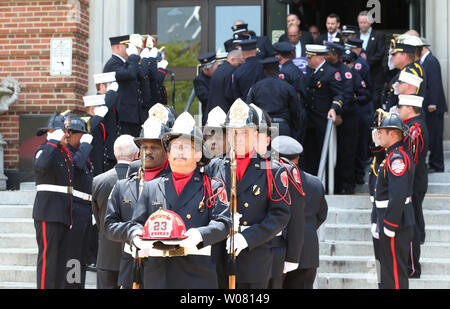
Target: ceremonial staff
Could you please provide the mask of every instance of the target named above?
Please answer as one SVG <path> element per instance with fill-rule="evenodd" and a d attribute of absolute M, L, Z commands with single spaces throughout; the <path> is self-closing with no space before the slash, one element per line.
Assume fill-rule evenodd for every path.
<path fill-rule="evenodd" d="M 229 236 L 231 241 L 230 244 L 231 248 L 230 257 L 230 262 L 229 285 L 229 289 L 236 289 L 236 275 L 237 271 L 236 262 L 236 258 L 234 246 L 234 234 L 238 232 L 235 228 L 235 218 L 237 203 L 237 174 L 236 176 L 237 165 L 235 149 L 235 138 L 236 132 L 234 128 L 232 128 L 232 137 L 230 154 L 231 172 L 231 185 L 230 210 L 232 221 L 232 229 Z"/>

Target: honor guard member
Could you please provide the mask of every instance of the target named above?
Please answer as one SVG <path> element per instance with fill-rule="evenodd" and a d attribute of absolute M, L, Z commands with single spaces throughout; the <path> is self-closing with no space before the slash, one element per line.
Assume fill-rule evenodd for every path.
<path fill-rule="evenodd" d="M 359 120 L 357 124 L 357 137 L 354 168 L 355 166 L 355 174 L 354 179 L 356 184 L 365 184 L 364 177 L 366 170 L 369 151 L 368 147 L 369 145 L 370 127 L 373 119 L 372 97 L 371 91 L 368 89 L 367 84 L 355 67 L 356 63 L 356 53 L 346 48 L 341 57 L 341 59 L 345 65 L 349 68 L 352 75 L 354 94 L 354 99 L 356 106 L 357 112 L 359 116 Z"/>
<path fill-rule="evenodd" d="M 210 80 L 218 65 L 216 61 L 216 52 L 209 52 L 198 57 L 198 61 L 200 62 L 200 67 L 199 74 L 195 78 L 193 82 L 194 86 L 195 93 L 201 103 L 202 109 L 202 122 L 203 126 L 206 122 L 207 114 L 207 108 L 209 100 L 210 86 Z"/>
<path fill-rule="evenodd" d="M 73 196 L 73 226 L 69 233 L 67 258 L 66 262 L 67 271 L 65 288 L 84 288 L 89 245 L 90 245 L 90 238 L 89 229 L 92 223 L 91 195 L 93 176 L 93 170 L 92 165 L 89 160 L 89 155 L 92 148 L 91 144 L 93 137 L 88 133 L 86 121 L 78 116 L 69 114 L 65 120 L 67 147 L 74 159 Z"/>
<path fill-rule="evenodd" d="M 236 100 L 228 112 L 226 121 L 228 142 L 231 146 L 233 139 L 233 135 L 235 131 L 235 159 L 229 156 L 224 160 L 216 159 L 211 161 L 210 168 L 215 171 L 219 178 L 224 179 L 227 190 L 227 196 L 231 195 L 231 160 L 236 160 L 236 173 L 237 187 L 236 191 L 237 212 L 234 216 L 234 237 L 227 240 L 227 253 L 236 256 L 236 288 L 267 288 L 272 274 L 272 263 L 273 259 L 271 251 L 272 245 L 271 241 L 282 232 L 289 220 L 290 211 L 289 194 L 288 188 L 289 184 L 287 172 L 280 163 L 269 158 L 264 159 L 256 152 L 258 117 L 256 110 L 250 107 L 241 100 Z"/>
<path fill-rule="evenodd" d="M 127 222 L 131 221 L 132 215 L 145 182 L 166 175 L 168 170 L 168 164 L 167 155 L 161 143 L 161 136 L 169 131 L 169 126 L 173 125 L 175 115 L 170 113 L 170 110 L 160 104 L 156 104 L 150 109 L 148 118 L 144 124 L 140 136 L 133 140 L 140 149 L 140 161 L 142 163 L 137 172 L 132 172 L 133 164 L 131 164 L 128 177 L 117 182 L 109 198 L 106 212 L 104 225 L 107 238 L 120 243 L 125 247 L 130 246 L 124 243 L 128 240 L 127 229 Z M 133 272 L 134 258 L 127 250 L 122 253 L 118 283 L 122 288 L 131 289 L 133 282 Z"/>
<path fill-rule="evenodd" d="M 243 57 L 245 62 L 236 69 L 232 75 L 232 86 L 233 96 L 234 100 L 240 98 L 244 101 L 246 101 L 249 90 L 256 82 L 265 78 L 264 70 L 263 66 L 260 62 L 261 58 L 257 57 L 257 41 L 253 39 L 254 40 L 244 40 L 240 43 Z"/>
<path fill-rule="evenodd" d="M 351 51 L 355 53 L 357 57 L 355 61 L 354 69 L 359 73 L 366 84 L 366 87 L 370 90 L 372 90 L 372 85 L 370 73 L 370 67 L 367 61 L 362 47 L 363 45 L 363 40 L 356 38 L 351 38 L 346 41 L 345 46 L 346 49 L 351 49 Z"/>
<path fill-rule="evenodd" d="M 119 85 L 118 93 L 119 95 L 119 101 L 117 107 L 117 111 L 120 128 L 120 134 L 128 134 L 134 136 L 138 136 L 142 121 L 141 104 L 139 94 L 138 74 L 140 57 L 137 47 L 131 43 L 127 46 L 130 41 L 130 35 L 125 36 L 111 37 L 110 39 L 113 55 L 104 66 L 103 73 L 112 72 L 116 73 L 115 78 Z"/>
<path fill-rule="evenodd" d="M 224 158 L 228 149 L 227 144 L 225 123 L 226 117 L 226 113 L 218 106 L 217 106 L 209 112 L 206 124 L 203 128 L 204 143 L 208 153 L 211 157 L 208 159 L 219 158 Z"/>
<path fill-rule="evenodd" d="M 37 269 L 37 289 L 64 289 L 66 253 L 68 244 L 68 236 L 69 230 L 72 225 L 72 202 L 73 158 L 65 146 L 64 121 L 62 115 L 56 114 L 49 119 L 47 127 L 40 129 L 35 135 L 40 136 L 47 134 L 46 142 L 39 146 L 34 155 L 33 162 L 37 191 L 33 208 L 33 216 L 38 248 Z"/>
<path fill-rule="evenodd" d="M 407 35 L 402 35 L 393 40 L 392 52 L 391 50 L 393 64 L 395 68 L 399 69 L 399 72 L 394 76 L 386 87 L 383 99 L 383 109 L 389 112 L 391 108 L 396 106 L 398 102 L 398 93 L 395 92 L 395 87 L 401 71 L 405 71 L 416 75 L 423 79 L 424 79 L 424 72 L 420 64 L 415 61 L 417 47 L 422 45 L 422 41 L 418 37 Z M 417 89 L 416 95 L 424 96 L 424 92 L 425 84 L 424 83 Z"/>
<path fill-rule="evenodd" d="M 107 207 L 108 198 L 117 181 L 126 178 L 130 164 L 137 156 L 139 150 L 135 144 L 131 135 L 122 135 L 117 138 L 114 144 L 114 153 L 118 161 L 114 168 L 93 178 L 92 189 L 92 211 L 96 221 L 99 232 L 99 244 L 97 260 L 97 289 L 115 289 L 119 288 L 118 279 L 122 254 L 122 247 L 121 243 L 112 241 L 106 238 L 104 227 L 104 220 Z"/>
<path fill-rule="evenodd" d="M 305 113 L 302 105 L 293 86 L 287 82 L 279 79 L 279 62 L 280 58 L 270 57 L 260 61 L 263 66 L 266 77 L 258 82 L 250 88 L 247 98 L 247 104 L 253 103 L 268 113 L 272 122 L 278 124 L 279 134 L 291 136 L 295 138 L 299 138 L 299 132 L 305 127 L 304 120 Z"/>
<path fill-rule="evenodd" d="M 168 156 L 171 171 L 164 177 L 156 179 L 145 184 L 134 213 L 128 232 L 130 239 L 137 248 L 147 247 L 149 257 L 143 260 L 144 288 L 212 288 L 217 287 L 217 277 L 214 263 L 211 257 L 211 245 L 217 243 L 226 238 L 230 225 L 230 219 L 229 206 L 223 181 L 210 178 L 199 170 L 198 164 L 202 156 L 202 134 L 199 128 L 195 126 L 195 121 L 189 113 L 185 112 L 179 116 L 170 132 L 163 135 L 162 142 Z M 144 241 L 140 238 L 144 231 L 161 235 L 170 234 L 170 229 L 163 223 L 153 224 L 149 217 L 167 214 L 169 210 L 177 215 L 179 221 L 184 222 L 187 230 L 178 244 L 180 249 L 171 250 L 163 247 L 146 245 Z M 195 273 L 190 272 L 195 268 Z"/>
<path fill-rule="evenodd" d="M 314 175 L 318 172 L 320 157 L 327 124 L 327 119 L 332 118 L 335 123 L 336 117 L 341 114 L 344 102 L 344 97 L 341 73 L 326 62 L 324 56 L 328 53 L 328 49 L 322 45 L 306 45 L 306 51 L 308 63 L 307 76 L 307 94 L 305 104 L 307 115 L 307 125 L 305 143 L 305 163 L 304 170 Z"/>
<path fill-rule="evenodd" d="M 317 230 L 327 218 L 328 207 L 325 197 L 325 191 L 322 183 L 320 179 L 303 171 L 298 167 L 300 155 L 303 150 L 302 145 L 296 141 L 287 137 L 280 136 L 275 138 L 272 144 L 273 150 L 281 157 L 289 160 L 298 174 L 293 174 L 297 182 L 301 187 L 305 194 L 304 223 L 302 234 L 304 234 L 300 255 L 294 262 L 286 265 L 284 271 L 286 275 L 284 279 L 283 287 L 290 289 L 312 289 L 316 274 L 316 270 L 319 265 L 319 246 Z M 296 216 L 294 208 L 291 211 L 291 222 L 293 217 L 302 216 L 298 211 Z M 288 227 L 288 245 L 294 235 L 291 234 Z M 293 228 L 299 228 L 294 226 Z"/>
<path fill-rule="evenodd" d="M 299 99 L 302 99 L 306 94 L 306 78 L 304 73 L 293 63 L 292 58 L 292 52 L 294 48 L 290 43 L 286 42 L 280 42 L 273 45 L 275 52 L 275 56 L 280 58 L 280 78 L 284 80 L 293 85 L 299 95 Z"/>
<path fill-rule="evenodd" d="M 94 117 L 91 119 L 91 133 L 93 136 L 93 144 L 94 148 L 91 152 L 91 160 L 94 166 L 94 176 L 95 176 L 114 167 L 116 160 L 113 149 L 113 145 L 119 134 L 120 129 L 118 120 L 117 109 L 119 100 L 118 89 L 118 84 L 115 80 L 115 72 L 108 73 L 95 74 L 94 79 L 97 89 L 97 95 L 105 95 L 104 106 L 98 109 L 95 106 L 89 114 Z M 99 122 L 99 126 L 95 130 L 96 124 L 92 123 L 97 117 L 93 116 L 98 116 L 103 119 Z M 96 143 L 103 146 L 103 151 L 100 152 L 99 147 L 96 147 Z M 104 112 L 105 116 L 101 117 Z"/>
<path fill-rule="evenodd" d="M 239 66 L 244 63 L 244 59 L 242 55 L 242 50 L 234 49 L 228 53 L 226 60 L 222 62 L 215 71 L 211 78 L 210 83 L 210 88 L 208 104 L 206 108 L 206 113 L 208 113 L 212 110 L 217 106 L 221 108 L 226 114 L 234 101 L 233 99 L 232 84 L 232 75 L 235 70 Z"/>
<path fill-rule="evenodd" d="M 422 108 L 423 98 L 419 96 L 409 95 L 399 95 L 398 111 L 400 116 L 409 129 L 409 134 L 404 139 L 405 148 L 409 150 L 412 156 L 415 166 L 413 192 L 412 195 L 412 203 L 415 217 L 414 236 L 412 243 L 409 268 L 409 278 L 420 278 L 421 272 L 421 265 L 419 261 L 420 257 L 420 249 L 421 241 L 425 239 L 425 223 L 423 214 L 422 203 L 428 187 L 428 170 L 426 160 L 429 142 L 428 131 L 426 124 L 425 118 L 422 113 Z M 416 80 L 417 83 L 421 83 L 419 77 L 410 74 L 409 78 L 413 79 L 412 84 Z M 402 71 L 401 75 L 408 74 Z"/>
<path fill-rule="evenodd" d="M 383 289 L 405 289 L 409 288 L 408 277 L 408 257 L 410 253 L 410 247 L 413 236 L 414 214 L 411 198 L 413 191 L 414 163 L 410 153 L 404 146 L 403 141 L 405 126 L 398 114 L 389 114 L 382 120 L 381 124 L 377 129 L 377 137 L 380 145 L 387 149 L 385 158 L 378 168 L 375 192 L 375 200 L 377 217 L 376 230 L 379 236 L 381 271 L 381 284 Z"/>
<path fill-rule="evenodd" d="M 291 164 L 289 160 L 278 156 L 282 144 L 286 145 L 299 144 L 296 140 L 290 137 L 281 135 L 274 138 L 271 144 L 273 152 L 276 156 L 281 164 L 285 168 L 288 173 L 289 185 L 289 194 L 291 198 L 290 218 L 287 226 L 283 231 L 282 235 L 277 237 L 272 241 L 273 245 L 272 250 L 273 254 L 272 277 L 269 283 L 269 288 L 279 289 L 283 288 L 284 274 L 297 269 L 304 242 L 304 226 L 305 220 L 304 216 L 305 204 L 305 194 L 302 187 L 302 182 L 299 170 L 295 165 Z M 258 133 L 261 134 L 261 125 Z M 266 130 L 263 123 L 263 131 Z"/>

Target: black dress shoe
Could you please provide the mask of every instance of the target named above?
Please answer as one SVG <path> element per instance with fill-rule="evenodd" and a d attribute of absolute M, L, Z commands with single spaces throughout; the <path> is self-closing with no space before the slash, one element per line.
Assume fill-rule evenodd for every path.
<path fill-rule="evenodd" d="M 442 169 L 429 168 L 428 171 L 428 173 L 442 173 L 445 171 Z"/>

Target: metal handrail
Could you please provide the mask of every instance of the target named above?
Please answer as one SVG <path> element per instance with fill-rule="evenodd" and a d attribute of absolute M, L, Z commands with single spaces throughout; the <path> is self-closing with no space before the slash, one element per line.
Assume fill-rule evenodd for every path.
<path fill-rule="evenodd" d="M 195 92 L 194 87 L 192 90 L 186 106 L 184 110 L 184 112 L 189 112 L 190 109 L 193 102 L 195 98 Z"/>
<path fill-rule="evenodd" d="M 328 175 L 328 194 L 334 194 L 334 169 L 336 164 L 337 152 L 337 139 L 335 127 L 333 120 L 330 117 L 327 121 L 327 125 L 323 144 L 322 149 L 319 167 L 318 174 L 317 175 L 322 182 L 325 188 L 326 186 L 326 175 Z M 325 173 L 326 163 L 328 160 L 328 170 L 327 174 Z"/>

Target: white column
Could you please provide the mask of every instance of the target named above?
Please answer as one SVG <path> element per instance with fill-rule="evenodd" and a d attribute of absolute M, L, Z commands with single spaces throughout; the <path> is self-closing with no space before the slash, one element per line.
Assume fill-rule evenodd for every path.
<path fill-rule="evenodd" d="M 449 103 L 450 87 L 450 65 L 449 61 L 450 41 L 448 37 L 450 33 L 450 25 L 448 17 L 450 16 L 450 6 L 447 0 L 426 0 L 426 34 L 425 36 L 431 45 L 430 48 L 439 61 L 441 65 L 443 86 L 447 101 Z M 447 112 L 445 118 L 444 139 L 450 139 L 450 119 Z"/>
<path fill-rule="evenodd" d="M 90 23 L 89 28 L 90 32 L 89 41 L 89 87 L 88 94 L 96 94 L 95 86 L 92 75 L 101 73 L 105 64 L 111 56 L 111 49 L 109 37 L 130 34 L 134 33 L 134 0 L 92 0 L 90 7 Z"/>

